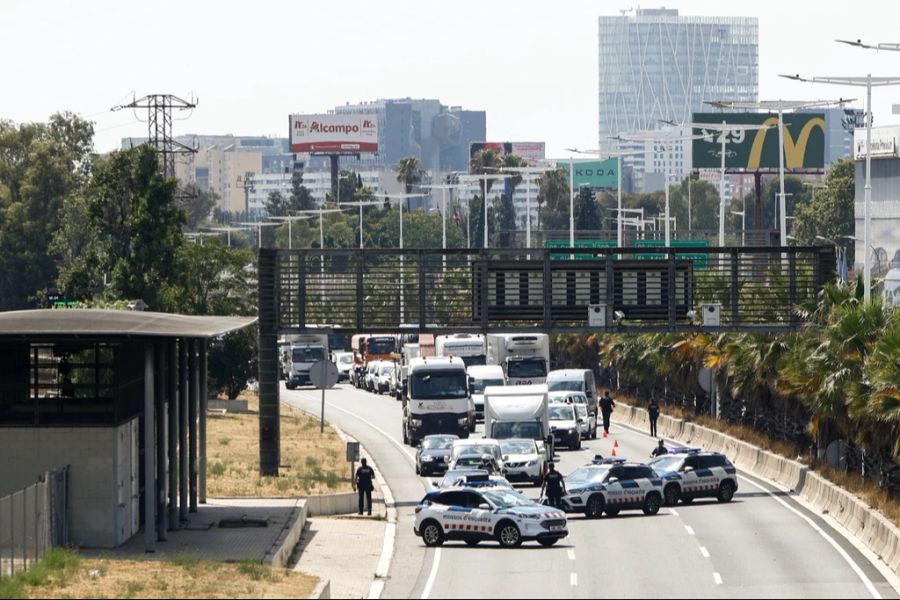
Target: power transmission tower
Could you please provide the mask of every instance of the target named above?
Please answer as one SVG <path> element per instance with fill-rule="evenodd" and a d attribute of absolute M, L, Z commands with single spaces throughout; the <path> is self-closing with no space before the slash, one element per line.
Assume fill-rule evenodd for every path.
<path fill-rule="evenodd" d="M 194 154 L 197 150 L 174 140 L 172 132 L 173 110 L 193 110 L 197 105 L 195 101 L 187 101 L 170 94 L 151 94 L 135 100 L 128 104 L 115 106 L 110 110 L 115 111 L 126 109 L 148 109 L 148 142 L 156 149 L 160 156 L 160 173 L 167 177 L 175 177 L 175 154 Z"/>

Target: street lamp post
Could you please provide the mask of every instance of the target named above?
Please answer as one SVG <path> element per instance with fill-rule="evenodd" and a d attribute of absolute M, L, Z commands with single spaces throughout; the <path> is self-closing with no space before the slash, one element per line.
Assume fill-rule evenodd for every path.
<path fill-rule="evenodd" d="M 547 169 L 539 167 L 520 167 L 516 168 L 502 168 L 503 171 L 513 172 L 522 175 L 526 185 L 526 248 L 531 248 L 531 186 L 534 180 L 534 175 L 546 173 Z"/>
<path fill-rule="evenodd" d="M 258 249 L 262 248 L 261 247 L 261 232 L 263 227 L 270 227 L 279 226 L 281 223 L 263 222 L 245 222 L 237 224 L 249 227 L 256 227 L 258 232 Z"/>
<path fill-rule="evenodd" d="M 483 173 L 483 174 L 463 176 L 459 179 L 466 181 L 478 181 L 479 183 L 483 183 L 483 201 L 484 213 L 483 217 L 484 231 L 483 235 L 484 247 L 486 250 L 489 246 L 488 227 L 487 183 L 490 180 L 507 179 L 509 175 L 502 175 Z"/>
<path fill-rule="evenodd" d="M 785 78 L 797 81 L 866 88 L 866 142 L 864 204 L 864 301 L 868 303 L 871 299 L 871 286 L 872 280 L 869 253 L 866 249 L 870 245 L 871 203 L 871 128 L 872 122 L 871 101 L 872 87 L 882 87 L 900 84 L 900 77 L 872 77 L 870 73 L 863 77 L 817 77 L 805 78 L 798 75 L 779 75 Z"/>
<path fill-rule="evenodd" d="M 288 249 L 292 249 L 292 222 L 296 220 L 300 220 L 312 218 L 309 216 L 304 215 L 300 216 L 273 216 L 268 218 L 278 221 L 286 221 L 288 225 L 288 231 L 289 235 L 288 244 Z"/>
<path fill-rule="evenodd" d="M 377 201 L 355 201 L 351 202 L 341 202 L 337 204 L 340 206 L 359 206 L 359 221 L 360 243 L 360 249 L 364 248 L 363 239 L 363 206 L 373 206 L 381 203 Z"/>
<path fill-rule="evenodd" d="M 745 220 L 746 210 L 740 211 L 730 211 L 735 215 L 739 215 L 741 218 L 741 238 L 742 246 L 746 246 L 745 235 Z"/>

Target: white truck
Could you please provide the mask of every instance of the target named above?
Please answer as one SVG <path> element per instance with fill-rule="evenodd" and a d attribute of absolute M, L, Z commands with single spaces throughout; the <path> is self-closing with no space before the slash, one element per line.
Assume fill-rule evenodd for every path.
<path fill-rule="evenodd" d="M 435 356 L 456 356 L 462 358 L 467 367 L 486 364 L 486 354 L 485 339 L 483 335 L 477 334 L 454 334 L 450 335 L 439 335 L 435 337 Z"/>
<path fill-rule="evenodd" d="M 549 336 L 545 334 L 526 333 L 528 334 L 488 334 L 486 339 L 487 343 L 487 364 L 493 364 L 500 365 L 503 369 L 508 385 L 531 385 L 544 383 L 547 377 L 549 360 Z"/>
<path fill-rule="evenodd" d="M 506 386 L 487 386 L 484 391 L 484 437 L 496 439 L 525 438 L 534 439 L 544 451 L 547 460 L 552 460 L 553 448 L 547 444 L 552 441 L 550 426 L 548 391 L 546 384 Z"/>
<path fill-rule="evenodd" d="M 476 414 L 476 419 L 484 420 L 484 391 L 487 386 L 501 386 L 505 385 L 505 377 L 502 368 L 498 365 L 474 365 L 467 368 L 470 390 L 475 408 Z"/>
<path fill-rule="evenodd" d="M 426 357 L 413 358 L 408 366 L 408 377 L 403 404 L 402 430 L 404 442 L 415 447 L 426 435 L 437 434 L 453 434 L 461 438 L 468 438 L 470 426 L 474 421 L 474 411 L 469 394 L 465 365 L 461 358 Z"/>
<path fill-rule="evenodd" d="M 286 383 L 287 389 L 294 389 L 301 385 L 306 385 L 310 383 L 309 372 L 313 364 L 329 356 L 328 334 L 300 334 L 291 336 L 288 360 L 290 367 Z"/>

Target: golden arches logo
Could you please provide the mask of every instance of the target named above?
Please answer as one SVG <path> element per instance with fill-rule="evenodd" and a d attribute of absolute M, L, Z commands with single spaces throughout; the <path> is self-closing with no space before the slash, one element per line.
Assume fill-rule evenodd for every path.
<path fill-rule="evenodd" d="M 784 125 L 784 147 L 786 168 L 802 168 L 809 138 L 814 127 L 820 127 L 824 136 L 825 128 L 824 118 L 816 117 L 805 123 L 795 143 L 788 127 Z M 768 129 L 762 129 L 757 132 L 752 145 L 748 160 L 747 169 L 758 169 L 760 165 L 763 147 Z M 765 126 L 778 126 L 778 117 L 770 117 L 761 124 Z"/>

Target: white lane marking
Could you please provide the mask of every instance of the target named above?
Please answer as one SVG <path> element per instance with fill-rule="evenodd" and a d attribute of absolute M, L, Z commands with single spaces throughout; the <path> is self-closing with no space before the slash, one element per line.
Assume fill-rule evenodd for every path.
<path fill-rule="evenodd" d="M 679 516 L 679 513 L 673 508 L 668 509 L 670 510 L 671 514 L 675 516 Z"/>
<path fill-rule="evenodd" d="M 714 572 L 713 575 L 714 580 L 717 585 L 722 585 L 723 581 L 721 576 L 718 572 Z"/>
<path fill-rule="evenodd" d="M 426 600 L 430 594 L 437 575 L 441 552 L 441 548 L 437 547 L 434 551 L 434 558 L 431 571 L 427 580 L 421 596 L 421 600 Z"/>
<path fill-rule="evenodd" d="M 685 529 L 688 534 L 694 537 L 695 533 L 691 526 L 685 525 Z"/>
<path fill-rule="evenodd" d="M 577 573 L 572 572 L 574 573 L 570 573 L 570 585 L 573 586 L 577 586 L 578 582 L 578 580 Z"/>
<path fill-rule="evenodd" d="M 839 544 L 826 532 L 808 517 L 797 510 L 767 489 L 762 487 L 751 480 L 739 474 L 739 478 L 767 494 L 773 499 L 778 502 L 803 520 L 815 531 L 821 535 L 839 554 L 857 575 L 869 591 L 873 598 L 878 599 L 882 598 L 872 582 L 866 575 L 859 566 Z"/>
<path fill-rule="evenodd" d="M 396 533 L 396 522 L 388 522 L 386 525 L 385 534 L 382 551 L 375 573 L 376 577 L 381 578 L 387 578 L 394 550 L 394 546 Z"/>
<path fill-rule="evenodd" d="M 369 593 L 367 597 L 370 600 L 379 600 L 383 592 L 385 585 L 385 581 L 376 579 L 372 583 L 370 587 Z"/>
<path fill-rule="evenodd" d="M 567 551 L 568 557 L 570 561 L 574 561 L 576 560 L 575 553 L 574 549 L 568 549 Z"/>
<path fill-rule="evenodd" d="M 707 549 L 707 548 L 701 546 L 699 548 L 701 555 L 705 558 L 710 558 L 710 555 Z"/>

